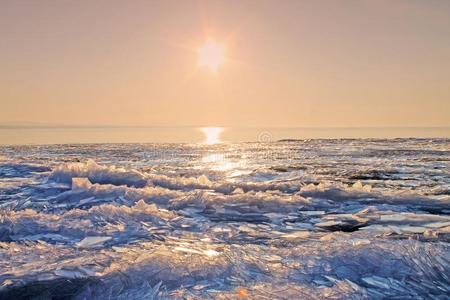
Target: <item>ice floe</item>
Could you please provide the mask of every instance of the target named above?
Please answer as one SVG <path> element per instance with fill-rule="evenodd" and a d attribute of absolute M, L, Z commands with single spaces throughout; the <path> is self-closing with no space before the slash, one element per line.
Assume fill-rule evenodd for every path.
<path fill-rule="evenodd" d="M 0 148 L 0 195 L 0 299 L 68 297 L 75 299 L 237 299 L 387 299 L 445 299 L 450 292 L 450 195 L 450 140 L 405 139 L 401 140 L 315 140 L 211 145 L 98 145 L 10 146 Z"/>

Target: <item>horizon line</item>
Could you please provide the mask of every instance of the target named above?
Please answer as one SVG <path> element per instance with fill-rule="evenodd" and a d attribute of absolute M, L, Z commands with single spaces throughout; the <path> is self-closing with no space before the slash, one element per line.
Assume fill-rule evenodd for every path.
<path fill-rule="evenodd" d="M 53 124 L 26 122 L 5 122 L 0 124 L 0 129 L 98 129 L 107 128 L 111 129 L 118 128 L 116 129 L 125 128 L 137 128 L 172 129 L 181 128 L 192 129 L 196 129 L 208 127 L 219 127 L 227 129 L 280 129 L 278 130 L 287 129 L 427 129 L 450 128 L 450 125 L 439 125 L 413 126 L 409 125 L 401 126 L 234 126 L 212 125 L 131 125 L 95 124 Z"/>

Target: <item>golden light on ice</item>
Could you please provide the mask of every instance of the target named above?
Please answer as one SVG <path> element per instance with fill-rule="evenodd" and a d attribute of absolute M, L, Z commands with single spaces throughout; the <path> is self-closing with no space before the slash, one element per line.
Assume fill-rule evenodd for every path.
<path fill-rule="evenodd" d="M 220 134 L 224 131 L 224 128 L 220 127 L 204 127 L 200 129 L 203 133 L 205 135 L 205 139 L 203 142 L 203 143 L 208 144 L 214 144 L 219 143 L 221 142 L 220 138 Z"/>
<path fill-rule="evenodd" d="M 215 72 L 218 68 L 220 66 L 225 62 L 225 49 L 223 45 L 209 38 L 198 50 L 198 61 L 200 66 L 204 66 Z"/>

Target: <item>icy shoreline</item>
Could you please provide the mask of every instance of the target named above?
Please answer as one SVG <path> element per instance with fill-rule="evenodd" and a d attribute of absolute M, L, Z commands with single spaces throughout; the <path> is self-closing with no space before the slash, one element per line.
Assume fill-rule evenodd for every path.
<path fill-rule="evenodd" d="M 219 298 L 260 298 L 349 299 L 399 297 L 415 299 L 445 299 L 450 291 L 450 192 L 450 140 L 318 140 L 256 144 L 229 144 L 209 146 L 187 145 L 72 145 L 0 148 L 0 299 L 23 298 L 39 295 L 45 299 L 57 295 L 78 299 Z"/>

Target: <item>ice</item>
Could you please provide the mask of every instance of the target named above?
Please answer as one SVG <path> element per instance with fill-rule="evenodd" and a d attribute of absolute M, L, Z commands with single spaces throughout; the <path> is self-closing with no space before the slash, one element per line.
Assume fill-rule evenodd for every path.
<path fill-rule="evenodd" d="M 37 173 L 42 173 L 50 171 L 49 167 L 31 163 L 18 163 L 10 162 L 4 163 L 0 158 L 0 177 L 3 178 L 27 177 Z"/>
<path fill-rule="evenodd" d="M 95 272 L 86 268 L 80 267 L 81 268 L 71 269 L 59 269 L 54 271 L 54 274 L 59 277 L 69 278 L 73 279 L 78 278 L 84 278 L 92 276 L 95 276 Z"/>
<path fill-rule="evenodd" d="M 433 223 L 429 223 L 425 225 L 425 227 L 434 228 L 450 227 L 450 222 L 435 222 Z"/>
<path fill-rule="evenodd" d="M 87 210 L 73 209 L 58 215 L 35 211 L 30 209 L 21 211 L 9 211 L 3 212 L 0 230 L 2 236 L 2 240 L 43 240 L 48 242 L 73 243 L 78 239 L 86 235 L 93 234 L 110 234 L 114 236 L 118 242 L 137 236 L 146 236 L 150 239 L 153 232 L 149 232 L 149 226 L 156 226 L 161 227 L 172 219 L 174 222 L 177 215 L 169 211 L 163 209 L 159 209 L 155 204 L 146 204 L 142 199 L 130 207 L 105 204 L 93 207 Z M 80 246 L 84 247 L 85 243 L 81 243 Z M 89 238 L 85 242 L 89 244 Z M 179 226 L 178 223 L 173 226 Z"/>
<path fill-rule="evenodd" d="M 118 168 L 114 166 L 103 166 L 99 165 L 93 160 L 89 160 L 85 163 L 71 163 L 58 166 L 54 169 L 48 179 L 60 182 L 71 183 L 73 178 L 81 177 L 82 178 L 88 178 L 90 182 L 95 183 L 132 186 L 141 187 L 145 186 L 147 182 L 145 178 L 140 172 L 133 170 L 127 170 L 122 168 Z"/>
<path fill-rule="evenodd" d="M 0 147 L 0 209 L 0 299 L 58 298 L 89 299 L 374 299 L 446 299 L 450 291 L 450 194 L 450 140 L 403 139 L 399 140 L 312 140 L 283 142 L 204 145 L 172 144 L 124 144 Z"/>
<path fill-rule="evenodd" d="M 93 247 L 100 246 L 105 242 L 111 240 L 111 237 L 94 236 L 90 236 L 85 238 L 76 244 L 77 247 L 84 248 L 89 248 Z"/>
<path fill-rule="evenodd" d="M 299 238 L 300 239 L 309 237 L 311 233 L 308 231 L 295 231 L 297 232 L 293 232 L 281 235 L 282 238 L 289 239 L 295 239 Z"/>

